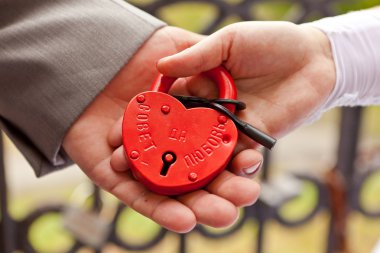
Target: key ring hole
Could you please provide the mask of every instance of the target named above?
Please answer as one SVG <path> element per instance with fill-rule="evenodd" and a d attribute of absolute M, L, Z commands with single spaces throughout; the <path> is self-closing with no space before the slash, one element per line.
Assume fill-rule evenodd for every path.
<path fill-rule="evenodd" d="M 161 169 L 160 174 L 162 176 L 167 176 L 169 169 L 174 162 L 175 164 L 175 162 L 177 158 L 175 153 L 171 151 L 166 151 L 162 156 L 163 165 Z"/>

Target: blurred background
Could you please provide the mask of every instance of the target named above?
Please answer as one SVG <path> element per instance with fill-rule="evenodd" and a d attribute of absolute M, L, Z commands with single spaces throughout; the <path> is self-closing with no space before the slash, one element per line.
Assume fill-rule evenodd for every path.
<path fill-rule="evenodd" d="M 268 155 L 262 171 L 255 180 L 261 181 L 264 188 L 259 202 L 251 207 L 241 210 L 240 220 L 232 227 L 225 229 L 216 229 L 200 226 L 186 236 L 165 231 L 154 223 L 120 204 L 111 196 L 95 188 L 76 165 L 39 179 L 35 178 L 33 171 L 12 143 L 3 134 L 4 148 L 5 178 L 2 171 L 2 184 L 6 184 L 6 189 L 2 189 L 2 247 L 17 252 L 105 252 L 109 253 L 130 252 L 179 252 L 200 253 L 207 252 L 302 253 L 347 252 L 356 253 L 370 253 L 380 239 L 380 109 L 376 107 L 333 109 L 316 122 L 301 128 L 279 141 L 275 149 Z M 287 20 L 297 23 L 301 23 L 354 10 L 380 5 L 380 0 L 355 0 L 345 1 L 323 0 L 278 1 L 232 0 L 176 1 L 133 0 L 129 2 L 171 24 L 196 32 L 207 34 L 230 23 L 246 20 Z"/>

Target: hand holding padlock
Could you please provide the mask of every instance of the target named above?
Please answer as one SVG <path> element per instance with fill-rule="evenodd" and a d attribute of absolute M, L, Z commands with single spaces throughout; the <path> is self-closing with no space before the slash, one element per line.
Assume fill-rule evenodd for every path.
<path fill-rule="evenodd" d="M 238 133 L 235 124 L 241 129 L 268 147 L 274 145 L 275 140 L 268 137 L 252 127 L 233 116 L 236 104 L 230 103 L 225 103 L 225 107 L 214 103 L 207 103 L 208 107 L 199 107 L 187 109 L 180 101 L 167 93 L 176 79 L 164 76 L 160 76 L 149 91 L 140 93 L 131 100 L 125 111 L 123 122 L 123 142 L 129 165 L 135 177 L 151 190 L 158 193 L 168 195 L 175 195 L 185 193 L 203 187 L 208 183 L 227 166 L 237 142 Z M 203 73 L 218 84 L 220 100 L 224 101 L 236 100 L 237 94 L 233 80 L 224 68 L 219 67 Z"/>

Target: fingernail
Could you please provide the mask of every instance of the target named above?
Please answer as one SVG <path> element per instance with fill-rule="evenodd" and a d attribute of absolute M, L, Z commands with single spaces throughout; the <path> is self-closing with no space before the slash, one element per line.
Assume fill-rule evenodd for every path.
<path fill-rule="evenodd" d="M 248 175 L 251 175 L 256 173 L 260 168 L 261 167 L 262 161 L 259 162 L 252 166 L 244 169 L 243 168 L 243 172 Z"/>

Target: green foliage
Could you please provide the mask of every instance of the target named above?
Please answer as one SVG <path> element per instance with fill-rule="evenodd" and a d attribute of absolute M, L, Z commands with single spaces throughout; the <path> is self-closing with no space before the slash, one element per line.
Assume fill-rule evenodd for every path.
<path fill-rule="evenodd" d="M 38 252 L 43 253 L 52 253 L 65 252 L 70 249 L 74 242 L 74 240 L 70 234 L 62 227 L 62 216 L 57 213 L 47 213 L 36 220 L 31 226 L 28 233 L 29 239 L 33 246 Z"/>
<path fill-rule="evenodd" d="M 370 8 L 375 6 L 380 5 L 380 0 L 349 0 L 347 1 L 340 1 L 335 4 L 335 8 L 336 7 L 338 12 L 344 13 L 349 11 L 365 9 Z"/>
<path fill-rule="evenodd" d="M 301 9 L 300 5 L 298 3 L 294 3 L 282 1 L 276 2 L 268 2 L 262 1 L 264 2 L 259 2 L 253 5 L 250 11 L 257 19 L 262 20 L 288 20 L 295 14 L 293 13 L 298 13 Z"/>
<path fill-rule="evenodd" d="M 371 138 L 379 138 L 380 136 L 380 116 L 379 118 L 380 112 L 380 107 L 378 106 L 372 106 L 370 107 L 366 107 L 365 112 L 363 119 L 362 134 L 366 136 L 371 136 Z"/>
<path fill-rule="evenodd" d="M 159 10 L 159 17 L 168 23 L 175 26 L 181 27 L 190 31 L 199 32 L 216 18 L 217 14 L 217 9 L 212 5 L 204 3 L 178 3 L 169 5 Z"/>
<path fill-rule="evenodd" d="M 380 203 L 379 199 L 380 193 L 380 171 L 375 173 L 372 176 L 367 179 L 360 193 L 360 202 L 364 209 L 368 211 L 377 212 L 380 208 Z"/>
<path fill-rule="evenodd" d="M 301 219 L 299 218 L 304 217 L 312 211 L 316 205 L 319 197 L 317 189 L 313 183 L 307 182 L 303 182 L 302 190 L 299 196 L 298 196 L 281 207 L 280 211 L 280 215 L 287 220 L 291 221 Z"/>
<path fill-rule="evenodd" d="M 132 244 L 143 244 L 149 241 L 159 232 L 160 228 L 156 223 L 131 209 L 127 208 L 128 209 L 124 209 L 117 221 L 116 231 L 119 238 Z"/>

